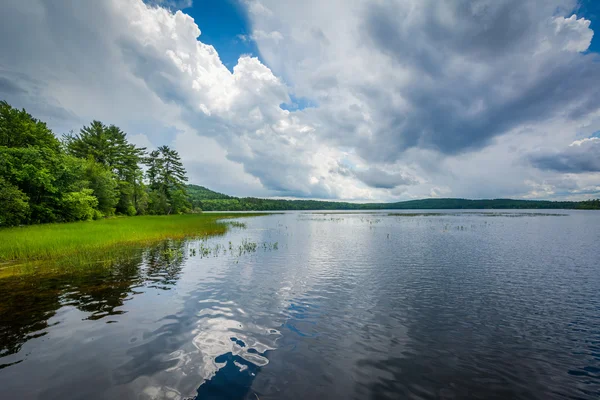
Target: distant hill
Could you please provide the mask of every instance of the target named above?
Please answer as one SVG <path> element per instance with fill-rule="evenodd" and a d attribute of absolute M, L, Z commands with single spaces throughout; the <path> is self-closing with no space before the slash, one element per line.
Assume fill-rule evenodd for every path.
<path fill-rule="evenodd" d="M 203 186 L 188 184 L 187 187 L 187 191 L 190 197 L 192 197 L 197 200 L 212 199 L 230 199 L 235 197 L 230 196 L 217 192 L 211 190 Z"/>
<path fill-rule="evenodd" d="M 202 209 L 202 205 L 201 202 L 207 200 L 217 200 L 234 199 L 234 197 L 213 191 L 205 187 L 197 185 L 188 184 L 186 188 L 190 202 L 194 208 L 198 208 Z"/>
<path fill-rule="evenodd" d="M 239 198 L 212 191 L 202 186 L 188 185 L 187 189 L 190 200 L 194 208 L 206 211 L 266 211 L 289 210 L 370 210 L 393 209 L 600 209 L 600 200 L 595 200 L 580 202 L 565 201 L 561 202 L 549 201 L 503 199 L 477 200 L 450 198 L 442 198 L 415 200 L 391 203 L 354 203 L 330 201 L 308 200 L 286 200 L 251 198 L 252 197 Z"/>

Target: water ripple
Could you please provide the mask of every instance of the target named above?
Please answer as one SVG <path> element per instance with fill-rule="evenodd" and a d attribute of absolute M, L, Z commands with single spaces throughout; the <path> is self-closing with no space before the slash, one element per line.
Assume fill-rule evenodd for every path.
<path fill-rule="evenodd" d="M 72 398 L 73 392 L 85 399 L 266 399 L 271 398 L 414 399 L 600 399 L 600 280 L 600 213 L 561 210 L 559 219 L 540 213 L 491 213 L 428 212 L 425 216 L 398 216 L 385 213 L 295 214 L 274 215 L 246 220 L 247 229 L 234 229 L 226 236 L 205 241 L 169 242 L 145 250 L 105 268 L 64 274 L 0 280 L 0 398 Z M 228 243 L 278 243 L 276 250 L 231 254 Z M 217 257 L 193 257 L 193 248 L 228 249 Z"/>

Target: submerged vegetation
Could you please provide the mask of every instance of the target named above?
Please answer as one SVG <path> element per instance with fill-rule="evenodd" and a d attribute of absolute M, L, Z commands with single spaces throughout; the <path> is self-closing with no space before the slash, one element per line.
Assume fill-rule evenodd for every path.
<path fill-rule="evenodd" d="M 121 249 L 126 246 L 138 245 L 145 242 L 152 242 L 168 238 L 203 237 L 225 233 L 229 225 L 240 227 L 245 226 L 235 221 L 227 223 L 217 222 L 221 219 L 233 217 L 231 214 L 192 214 L 165 216 L 145 216 L 133 218 L 113 218 L 99 221 L 41 225 L 0 229 L 0 263 L 33 261 L 69 257 L 88 257 L 92 254 Z"/>
<path fill-rule="evenodd" d="M 278 250 L 278 242 L 267 242 L 259 243 L 252 241 L 249 239 L 243 239 L 240 245 L 235 245 L 229 240 L 228 246 L 218 243 L 211 245 L 207 243 L 206 239 L 199 242 L 197 246 L 191 246 L 189 249 L 189 256 L 192 257 L 198 256 L 202 258 L 223 256 L 227 255 L 231 255 L 239 257 L 245 254 L 255 253 L 258 249 L 262 249 L 264 251 L 269 251 Z"/>
<path fill-rule="evenodd" d="M 456 212 L 458 213 L 446 212 L 442 213 L 436 212 L 423 212 L 421 213 L 388 213 L 387 216 L 406 217 L 433 217 L 431 216 L 440 217 L 459 217 L 468 216 L 491 217 L 528 217 L 551 216 L 568 216 L 568 214 L 560 213 L 522 212 Z"/>

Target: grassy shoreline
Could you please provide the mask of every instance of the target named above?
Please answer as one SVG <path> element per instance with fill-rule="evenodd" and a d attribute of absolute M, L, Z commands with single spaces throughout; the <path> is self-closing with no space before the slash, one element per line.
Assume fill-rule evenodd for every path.
<path fill-rule="evenodd" d="M 96 221 L 37 225 L 0 229 L 0 266 L 11 265 L 35 261 L 50 260 L 67 257 L 85 257 L 89 254 L 123 248 L 166 239 L 179 239 L 187 237 L 198 237 L 224 234 L 227 230 L 227 225 L 218 221 L 223 219 L 253 216 L 265 214 L 213 213 L 209 214 L 188 214 L 182 215 L 122 217 Z"/>

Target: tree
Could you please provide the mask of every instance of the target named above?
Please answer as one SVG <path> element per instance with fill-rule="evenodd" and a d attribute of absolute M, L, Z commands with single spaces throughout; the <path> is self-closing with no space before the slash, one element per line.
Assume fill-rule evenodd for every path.
<path fill-rule="evenodd" d="M 56 177 L 54 172 L 59 165 L 58 157 L 61 151 L 60 143 L 44 123 L 37 120 L 25 111 L 12 108 L 9 104 L 1 100 L 0 105 L 0 176 L 4 182 L 3 187 L 7 192 L 4 201 L 8 202 L 17 208 L 9 208 L 18 214 L 13 217 L 4 216 L 4 220 L 18 221 L 18 223 L 43 222 L 51 222 L 57 220 L 56 209 L 56 201 L 60 194 L 55 184 Z M 27 202 L 26 212 L 22 206 L 22 200 Z"/>
<path fill-rule="evenodd" d="M 0 227 L 18 225 L 27 222 L 29 215 L 29 210 L 28 197 L 20 190 L 15 186 L 7 182 L 0 176 Z"/>
<path fill-rule="evenodd" d="M 29 217 L 26 223 L 33 223 L 54 222 L 58 220 L 57 207 L 61 193 L 56 185 L 56 172 L 60 165 L 57 154 L 45 147 L 36 147 L 14 148 L 0 147 L 0 175 L 4 180 L 24 193 L 29 200 Z"/>
<path fill-rule="evenodd" d="M 153 213 L 162 214 L 179 213 L 189 210 L 190 207 L 187 196 L 185 182 L 187 181 L 186 172 L 179 155 L 178 152 L 166 146 L 160 146 L 158 150 L 152 151 L 145 162 L 148 167 L 147 175 L 151 192 L 150 195 L 150 208 Z"/>
<path fill-rule="evenodd" d="M 106 166 L 110 167 L 110 163 L 113 158 L 114 149 L 112 147 L 106 132 L 107 127 L 99 121 L 94 120 L 89 126 L 85 126 L 81 129 L 79 134 L 75 134 L 71 133 L 64 136 L 64 141 L 66 145 L 68 152 L 75 157 L 86 159 L 90 157 L 96 161 Z"/>
<path fill-rule="evenodd" d="M 98 209 L 103 215 L 108 216 L 113 215 L 116 210 L 116 206 L 119 201 L 118 183 L 113 173 L 108 168 L 91 158 L 85 160 L 85 166 L 84 177 L 88 183 L 88 187 L 93 190 L 93 195 L 98 199 Z"/>
<path fill-rule="evenodd" d="M 149 184 L 150 189 L 154 191 L 159 191 L 159 178 L 162 168 L 163 168 L 161 154 L 158 150 L 153 150 L 149 155 L 144 161 L 148 168 L 146 174 Z"/>
<path fill-rule="evenodd" d="M 117 177 L 118 181 L 120 197 L 117 206 L 117 212 L 129 215 L 134 215 L 139 213 L 138 199 L 143 191 L 143 174 L 140 165 L 144 158 L 146 148 L 139 148 L 127 141 L 125 133 L 115 126 L 111 124 L 106 131 L 109 139 L 113 145 L 114 153 L 110 161 L 110 165 Z"/>
<path fill-rule="evenodd" d="M 65 135 L 62 144 L 43 122 L 37 120 L 25 111 L 12 108 L 8 103 L 0 101 L 0 226 L 23 224 L 72 221 L 109 216 L 115 213 L 131 215 L 147 213 L 164 214 L 186 212 L 190 207 L 185 187 L 186 174 L 178 153 L 165 145 L 154 151 L 146 158 L 145 150 L 129 142 L 125 133 L 114 125 L 107 126 L 97 120 L 82 128 L 78 134 Z M 145 187 L 142 163 L 148 164 L 148 175 L 149 187 Z"/>
<path fill-rule="evenodd" d="M 12 107 L 5 101 L 0 101 L 0 146 L 11 148 L 17 148 L 34 147 L 45 148 L 53 152 L 58 152 L 60 147 L 60 143 L 49 128 L 43 123 L 34 118 L 24 110 L 18 110 Z"/>
<path fill-rule="evenodd" d="M 115 208 L 118 213 L 134 215 L 138 212 L 138 198 L 143 190 L 142 179 L 143 175 L 140 166 L 145 154 L 145 148 L 139 148 L 128 142 L 126 135 L 122 130 L 114 125 L 107 126 L 98 121 L 93 121 L 89 126 L 83 127 L 77 135 L 71 134 L 65 136 L 66 146 L 70 154 L 80 158 L 90 158 L 106 167 L 114 174 L 118 193 Z"/>
<path fill-rule="evenodd" d="M 185 182 L 187 181 L 186 172 L 180 159 L 178 152 L 166 146 L 162 146 L 157 149 L 161 153 L 162 163 L 162 168 L 158 178 L 166 191 L 168 197 L 177 190 L 185 190 Z"/>

